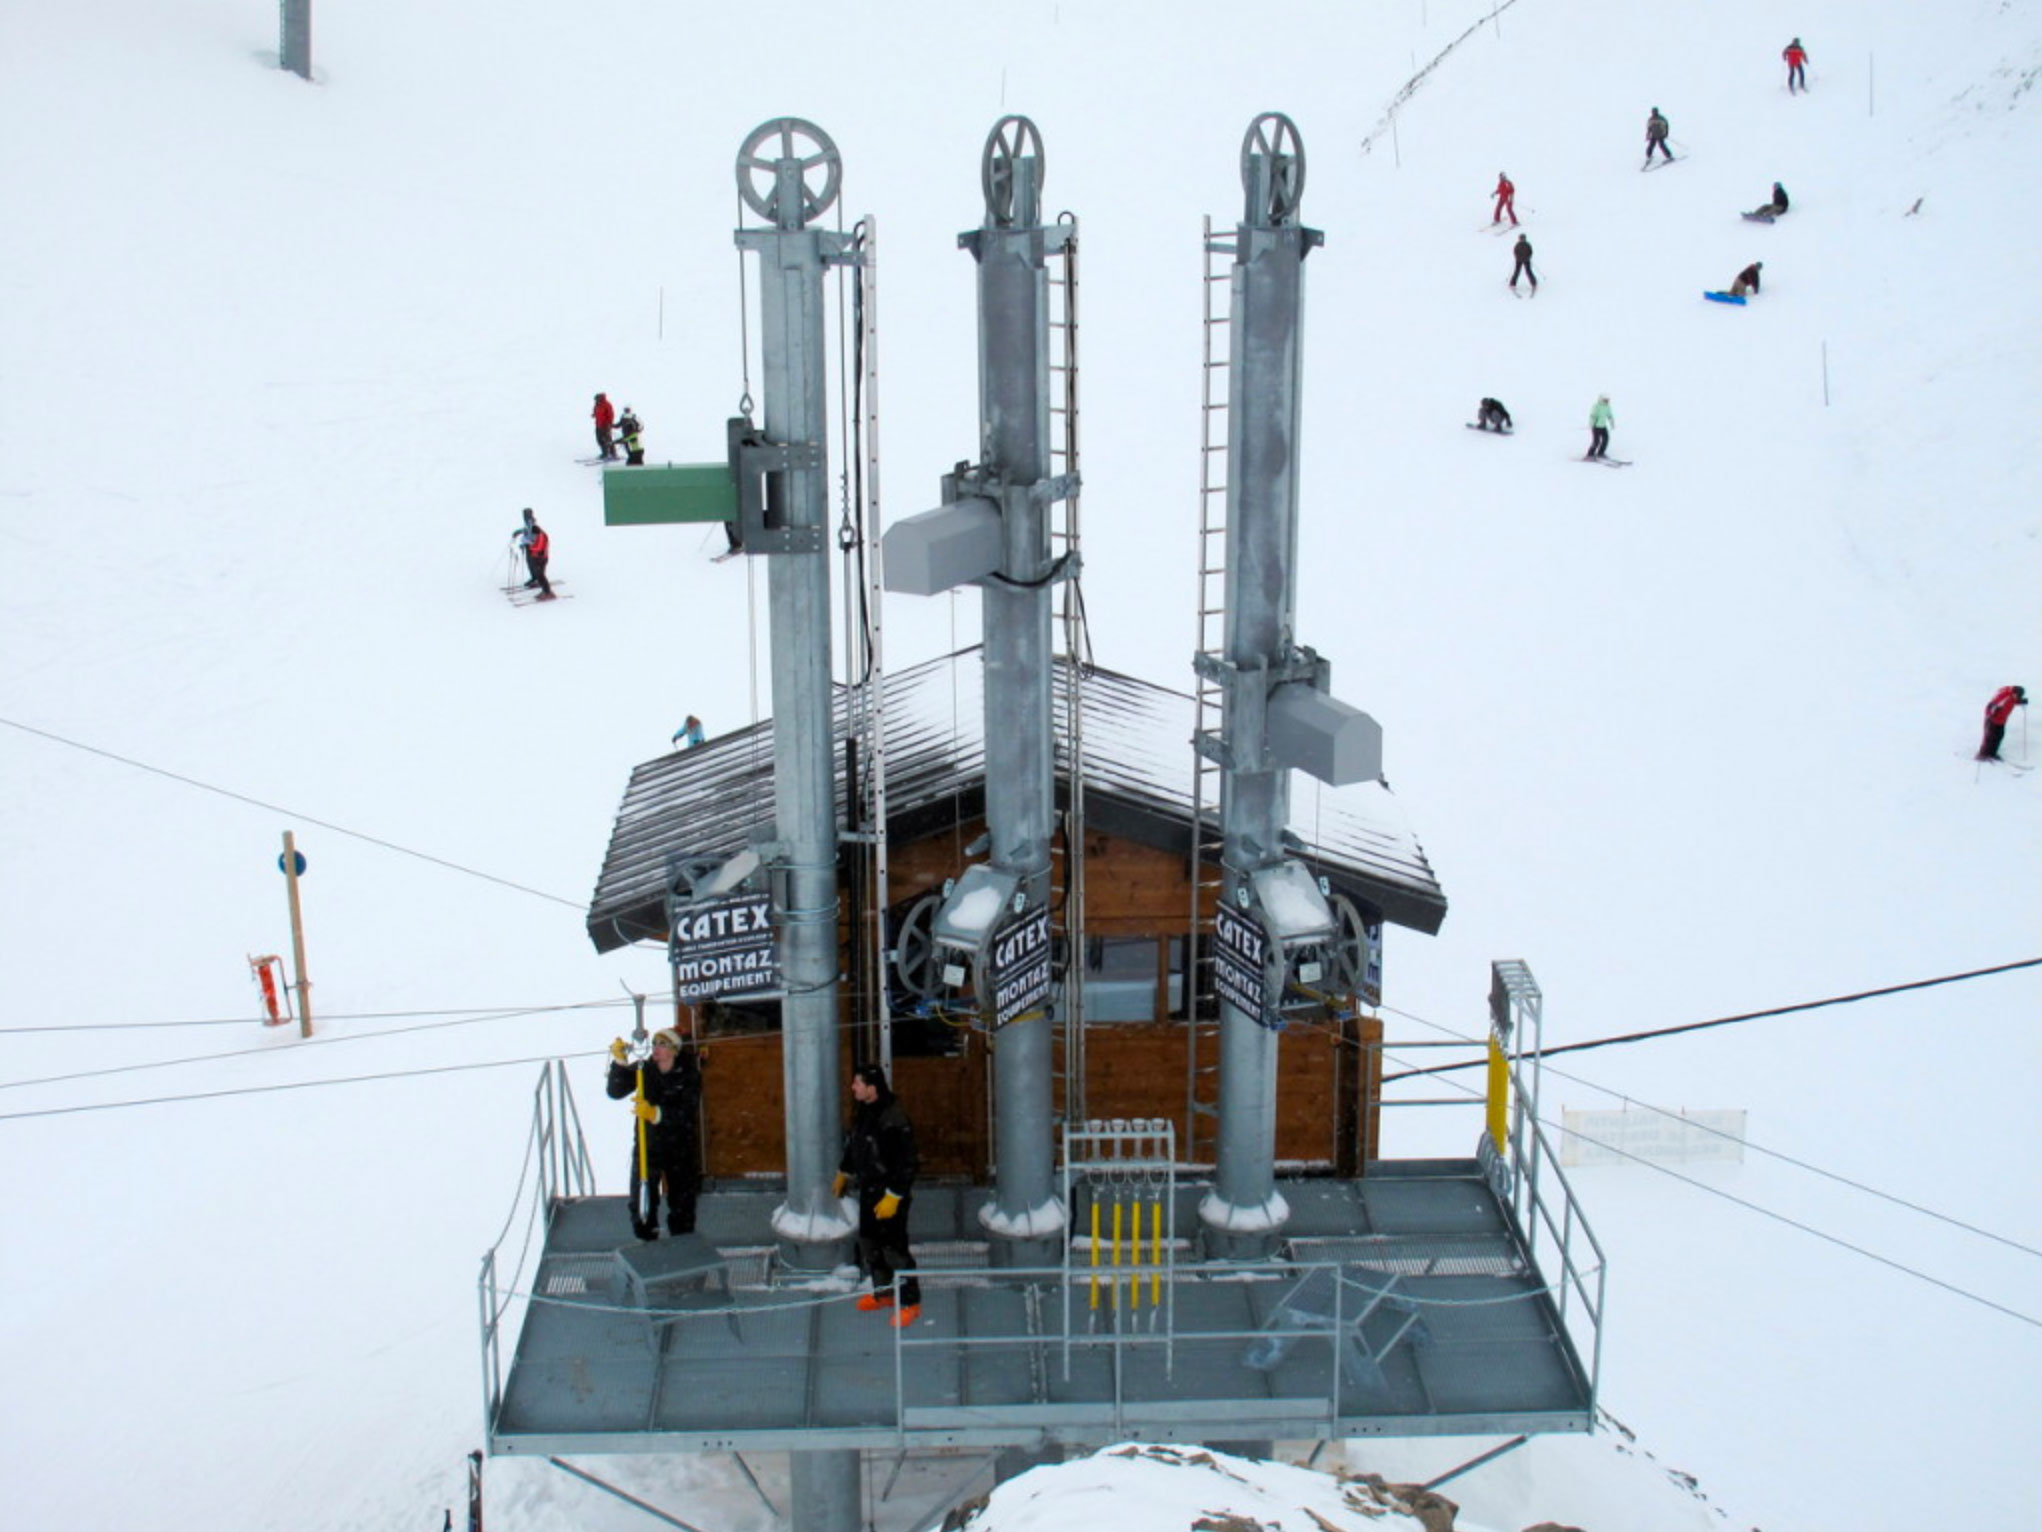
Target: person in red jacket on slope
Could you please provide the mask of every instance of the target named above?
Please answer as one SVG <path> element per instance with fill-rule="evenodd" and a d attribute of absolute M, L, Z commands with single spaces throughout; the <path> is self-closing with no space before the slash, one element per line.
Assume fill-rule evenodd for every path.
<path fill-rule="evenodd" d="M 537 522 L 531 507 L 523 510 L 523 524 L 514 535 L 514 541 L 523 552 L 527 563 L 529 577 L 523 588 L 539 590 L 536 600 L 548 601 L 556 598 L 547 575 L 547 566 L 550 555 L 550 538 Z"/>
<path fill-rule="evenodd" d="M 1782 56 L 1788 67 L 1788 81 L 1790 93 L 1806 91 L 1805 67 L 1808 61 L 1808 54 L 1797 36 L 1783 51 Z"/>
<path fill-rule="evenodd" d="M 1999 689 L 1990 700 L 1985 710 L 1985 725 L 1983 739 L 1976 758 L 1981 761 L 2000 760 L 1999 752 L 2007 724 L 2015 708 L 2025 706 L 2027 700 L 2024 688 L 2017 685 L 2008 685 Z"/>
<path fill-rule="evenodd" d="M 612 438 L 612 433 L 616 420 L 614 408 L 603 392 L 597 392 L 594 397 L 592 416 L 600 459 L 607 461 L 616 459 L 617 454 Z"/>
<path fill-rule="evenodd" d="M 1517 226 L 1519 221 L 1514 209 L 1515 186 L 1505 173 L 1499 172 L 1499 178 L 1493 196 L 1495 200 L 1495 208 L 1491 224 L 1499 224 L 1507 213 L 1512 226 Z"/>

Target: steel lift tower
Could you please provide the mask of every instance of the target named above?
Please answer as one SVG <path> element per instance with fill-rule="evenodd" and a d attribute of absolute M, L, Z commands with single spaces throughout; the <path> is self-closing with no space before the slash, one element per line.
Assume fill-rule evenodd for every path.
<path fill-rule="evenodd" d="M 1295 984 L 1315 982 L 1308 965 L 1337 939 L 1337 917 L 1305 865 L 1284 855 L 1291 768 L 1300 768 L 1335 786 L 1375 779 L 1381 772 L 1381 732 L 1373 718 L 1329 696 L 1330 667 L 1295 641 L 1304 260 L 1325 236 L 1298 222 L 1306 159 L 1294 123 L 1271 112 L 1251 123 L 1240 156 L 1247 208 L 1235 238 L 1229 352 L 1226 614 L 1223 652 L 1195 661 L 1223 694 L 1220 735 L 1193 742 L 1221 765 L 1222 888 L 1215 924 L 1214 969 L 1220 992 L 1221 1069 L 1216 1184 L 1199 1208 L 1208 1250 L 1217 1257 L 1255 1259 L 1270 1256 L 1290 1212 L 1274 1177 L 1278 1020 L 1284 996 Z"/>
<path fill-rule="evenodd" d="M 884 537 L 888 590 L 928 596 L 972 582 L 983 590 L 986 805 L 990 859 L 965 870 L 936 913 L 930 934 L 959 980 L 969 973 L 980 1009 L 992 1014 L 995 1078 L 995 1188 L 981 1213 L 999 1264 L 1046 1267 L 1059 1259 L 1066 1214 L 1055 1192 L 1052 1024 L 1048 1013 L 1051 847 L 1055 820 L 1052 685 L 1052 585 L 1077 573 L 1052 556 L 1050 506 L 1076 491 L 1075 475 L 1051 475 L 1049 257 L 1068 246 L 1077 229 L 1068 219 L 1045 227 L 1040 202 L 1046 166 L 1039 133 L 1030 119 L 1012 115 L 994 125 L 982 154 L 983 225 L 958 237 L 977 262 L 981 458 L 943 477 L 941 507 L 897 523 Z"/>
<path fill-rule="evenodd" d="M 736 231 L 736 245 L 759 256 L 763 387 L 760 431 L 732 453 L 763 488 L 743 530 L 744 551 L 767 559 L 774 721 L 775 831 L 761 853 L 772 872 L 781 948 L 787 1188 L 773 1221 L 782 1260 L 796 1269 L 828 1269 L 837 1262 L 852 1231 L 830 1189 L 841 1139 L 842 1089 L 839 1077 L 837 827 L 832 771 L 833 735 L 825 435 L 827 419 L 824 273 L 853 259 L 849 236 L 810 226 L 838 197 L 842 163 L 824 131 L 798 118 L 763 123 L 746 140 L 735 162 L 740 196 L 770 227 Z M 856 1450 L 792 1453 L 793 1521 L 802 1532 L 856 1532 L 860 1465 Z"/>

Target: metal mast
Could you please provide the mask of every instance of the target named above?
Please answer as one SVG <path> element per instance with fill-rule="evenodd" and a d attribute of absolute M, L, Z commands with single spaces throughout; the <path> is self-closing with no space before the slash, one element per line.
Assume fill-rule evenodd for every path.
<path fill-rule="evenodd" d="M 994 1259 L 1013 1265 L 1049 1265 L 1065 1220 L 1053 1179 L 1053 1028 L 1046 1009 L 1054 795 L 1051 586 L 1068 573 L 1051 554 L 1050 506 L 1075 488 L 1074 475 L 1051 475 L 1050 306 L 1046 257 L 1074 236 L 1074 223 L 1045 227 L 1039 210 L 1044 164 L 1039 133 L 1026 117 L 1006 117 L 993 127 L 982 155 L 983 226 L 958 237 L 977 262 L 981 459 L 944 477 L 942 507 L 898 524 L 886 533 L 888 589 L 927 595 L 975 580 L 983 590 L 986 794 L 990 861 L 967 868 L 936 915 L 931 932 L 939 947 L 969 955 L 978 1002 L 994 1025 L 996 1192 L 980 1218 L 994 1237 Z"/>
<path fill-rule="evenodd" d="M 1331 941 L 1337 922 L 1320 886 L 1303 865 L 1283 856 L 1292 766 L 1339 784 L 1380 775 L 1380 731 L 1371 719 L 1325 694 L 1331 671 L 1317 655 L 1295 643 L 1304 260 L 1324 236 L 1297 221 L 1306 164 L 1296 126 L 1280 113 L 1257 117 L 1244 138 L 1240 165 L 1247 206 L 1236 237 L 1229 327 L 1225 633 L 1222 657 L 1195 660 L 1201 678 L 1218 681 L 1223 697 L 1221 737 L 1201 735 L 1194 745 L 1222 766 L 1223 903 L 1215 923 L 1215 974 L 1221 996 L 1219 1121 L 1215 1186 L 1200 1208 L 1208 1247 L 1215 1255 L 1254 1258 L 1271 1252 L 1290 1211 L 1274 1180 L 1278 1008 L 1291 984 L 1317 976 L 1291 972 L 1293 962 Z"/>
<path fill-rule="evenodd" d="M 836 201 L 842 168 L 835 146 L 819 126 L 783 117 L 760 125 L 745 141 L 735 161 L 740 196 L 771 228 L 735 231 L 738 247 L 759 255 L 763 417 L 744 458 L 765 475 L 762 515 L 744 528 L 744 551 L 767 559 L 774 722 L 775 831 L 761 855 L 772 870 L 783 977 L 782 1024 L 787 1192 L 773 1219 L 782 1261 L 799 1270 L 834 1266 L 851 1229 L 831 1191 L 842 1122 L 838 1040 L 837 817 L 833 790 L 830 603 L 827 543 L 825 268 L 854 259 L 850 237 L 808 226 Z M 799 1532 L 857 1532 L 861 1469 L 858 1452 L 840 1450 L 790 1453 L 792 1522 Z"/>
<path fill-rule="evenodd" d="M 826 401 L 824 271 L 849 258 L 850 238 L 808 225 L 836 200 L 842 172 L 836 148 L 820 128 L 800 119 L 782 117 L 755 128 L 736 157 L 741 197 L 772 226 L 735 232 L 736 243 L 759 256 L 763 387 L 761 437 L 753 453 L 765 476 L 763 527 L 745 529 L 745 553 L 767 557 L 774 724 L 775 832 L 763 856 L 773 875 L 784 981 L 782 1014 L 788 1195 L 773 1217 L 783 1259 L 800 1268 L 832 1267 L 849 1229 L 830 1188 L 842 1132 L 838 1043 L 837 820 L 833 791 L 830 602 L 827 550 Z"/>

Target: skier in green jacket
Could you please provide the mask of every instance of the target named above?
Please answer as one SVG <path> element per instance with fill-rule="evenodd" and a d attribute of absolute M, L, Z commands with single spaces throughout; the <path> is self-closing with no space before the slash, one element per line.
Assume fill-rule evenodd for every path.
<path fill-rule="evenodd" d="M 1589 419 L 1592 435 L 1591 445 L 1586 456 L 1592 460 L 1607 456 L 1610 429 L 1613 424 L 1613 416 L 1608 395 L 1600 395 L 1591 412 Z"/>

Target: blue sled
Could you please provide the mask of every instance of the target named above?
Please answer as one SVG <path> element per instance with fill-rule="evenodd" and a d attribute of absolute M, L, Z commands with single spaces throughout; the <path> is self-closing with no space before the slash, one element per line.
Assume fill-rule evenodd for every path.
<path fill-rule="evenodd" d="M 1723 291 L 1705 291 L 1703 296 L 1711 301 L 1745 307 L 1747 300 L 1743 297 Z"/>

